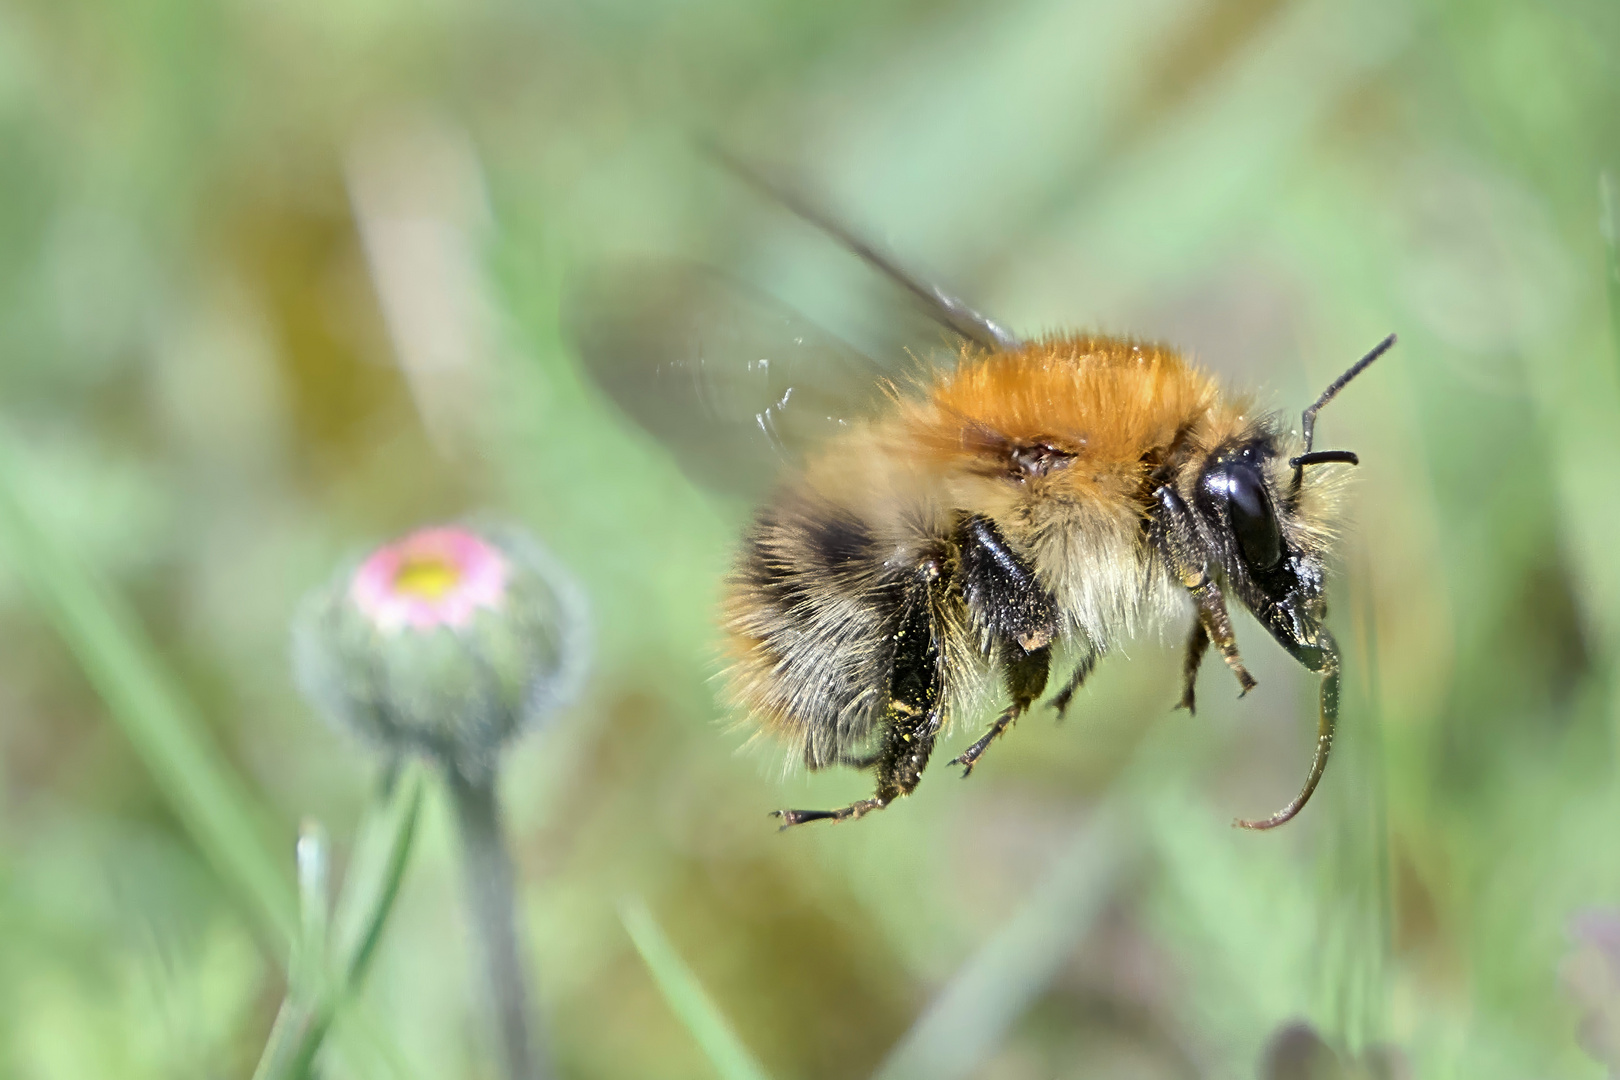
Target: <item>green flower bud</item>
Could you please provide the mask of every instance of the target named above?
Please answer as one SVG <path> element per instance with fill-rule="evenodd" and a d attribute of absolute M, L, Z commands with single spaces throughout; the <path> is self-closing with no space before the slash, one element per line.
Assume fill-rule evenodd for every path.
<path fill-rule="evenodd" d="M 391 751 L 424 753 L 471 776 L 489 775 L 505 742 L 572 698 L 583 678 L 587 661 L 585 600 L 577 586 L 535 541 L 515 530 L 475 531 L 462 525 L 424 528 L 378 549 L 305 599 L 293 625 L 292 654 L 295 678 L 303 692 L 331 722 Z"/>

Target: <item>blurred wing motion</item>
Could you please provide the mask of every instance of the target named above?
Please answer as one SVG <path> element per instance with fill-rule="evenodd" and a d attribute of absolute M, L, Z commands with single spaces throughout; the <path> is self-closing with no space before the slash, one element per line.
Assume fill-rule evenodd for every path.
<path fill-rule="evenodd" d="M 909 298 L 937 335 L 941 328 L 953 337 L 949 350 L 905 331 L 896 344 L 879 350 L 888 361 L 882 364 L 770 296 L 701 266 L 671 260 L 620 265 L 598 271 L 577 282 L 564 301 L 564 329 L 595 381 L 640 425 L 671 448 L 689 475 L 710 486 L 754 496 L 764 491 L 780 469 L 877 404 L 887 383 L 913 365 L 955 356 L 963 341 L 993 352 L 1017 347 L 1017 337 L 953 296 L 907 272 L 895 259 L 839 222 L 794 189 L 711 144 L 709 153 L 734 175 L 826 235 Z M 892 310 L 888 322 L 897 330 L 905 322 Z"/>
<path fill-rule="evenodd" d="M 707 148 L 717 161 L 736 176 L 823 233 L 917 301 L 928 317 L 961 338 L 993 351 L 1015 348 L 1021 343 L 1016 335 L 941 288 L 914 275 L 903 267 L 890 254 L 849 228 L 792 186 L 734 155 L 720 145 L 710 143 Z"/>
<path fill-rule="evenodd" d="M 779 302 L 721 274 L 687 262 L 651 261 L 610 266 L 575 281 L 564 301 L 564 331 L 596 383 L 643 428 L 669 446 L 689 476 L 709 486 L 754 497 L 766 490 L 780 469 L 877 404 L 885 381 L 900 372 L 905 358 L 883 366 Z"/>

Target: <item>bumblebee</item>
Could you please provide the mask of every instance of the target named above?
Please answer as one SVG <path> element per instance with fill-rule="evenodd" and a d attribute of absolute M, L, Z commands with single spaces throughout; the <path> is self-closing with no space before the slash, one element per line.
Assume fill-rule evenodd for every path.
<path fill-rule="evenodd" d="M 878 374 L 875 404 L 839 411 L 818 388 L 827 372 L 879 368 L 764 298 L 714 301 L 746 290 L 694 274 L 654 272 L 614 287 L 627 304 L 586 303 L 590 317 L 572 320 L 575 340 L 599 380 L 646 428 L 687 450 L 700 475 L 729 463 L 771 462 L 794 442 L 811 443 L 756 513 L 727 580 L 722 607 L 726 696 L 758 731 L 780 737 L 811 770 L 840 765 L 875 773 L 873 796 L 834 810 L 779 810 L 783 826 L 858 818 L 914 791 L 951 716 L 983 671 L 998 673 L 1006 705 L 979 738 L 951 762 L 970 775 L 992 744 L 1049 691 L 1054 655 L 1075 660 L 1048 703 L 1061 713 L 1114 643 L 1190 615 L 1179 707 L 1195 709 L 1195 677 L 1212 643 L 1245 693 L 1255 685 L 1235 645 L 1229 602 L 1241 604 L 1305 668 L 1321 677 L 1317 746 L 1302 790 L 1283 810 L 1238 826 L 1267 830 L 1291 819 L 1307 804 L 1327 765 L 1338 711 L 1341 661 L 1325 619 L 1324 580 L 1344 473 L 1355 453 L 1312 448 L 1316 415 L 1344 386 L 1394 344 L 1392 334 L 1336 379 L 1304 413 L 1297 437 L 1169 347 L 1121 338 L 1068 333 L 1025 340 L 901 269 L 893 260 L 773 184 L 771 193 L 919 300 L 925 312 L 959 339 L 945 361 L 904 378 Z M 681 417 L 704 413 L 712 430 L 693 438 Z"/>

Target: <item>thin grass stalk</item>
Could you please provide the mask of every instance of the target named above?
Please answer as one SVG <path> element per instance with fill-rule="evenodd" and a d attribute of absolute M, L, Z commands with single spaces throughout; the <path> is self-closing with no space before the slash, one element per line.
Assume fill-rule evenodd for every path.
<path fill-rule="evenodd" d="M 645 904 L 638 898 L 630 898 L 620 904 L 620 916 L 628 934 L 654 979 L 666 1003 L 707 1057 L 721 1080 L 768 1080 L 768 1074 L 736 1034 L 734 1029 L 671 943 Z"/>
<path fill-rule="evenodd" d="M 1310 967 L 1316 1026 L 1335 1049 L 1354 1055 L 1382 1041 L 1384 1028 L 1384 983 L 1386 978 L 1385 879 L 1380 864 L 1389 856 L 1384 830 L 1384 770 L 1376 697 L 1376 673 L 1369 667 L 1376 644 L 1373 614 L 1365 585 L 1371 569 L 1362 564 L 1352 576 L 1350 595 L 1354 647 L 1347 652 L 1345 728 L 1334 782 L 1328 791 L 1320 826 L 1322 841 L 1315 846 L 1316 884 L 1314 899 L 1315 943 Z"/>
<path fill-rule="evenodd" d="M 1112 890 L 1124 858 L 1126 817 L 1107 803 L 1075 835 L 1010 919 L 966 962 L 901 1039 L 874 1074 L 874 1080 L 953 1080 L 974 1075 L 1001 1043 L 1014 1023 L 1045 989 L 1090 930 Z"/>
<path fill-rule="evenodd" d="M 1620 363 L 1620 191 L 1613 173 L 1606 171 L 1600 174 L 1599 196 L 1600 200 L 1600 234 L 1605 250 L 1605 284 L 1613 347 L 1616 361 Z"/>
<path fill-rule="evenodd" d="M 71 545 L 50 534 L 29 503 L 8 457 L 0 450 L 0 553 L 27 583 L 40 608 L 66 644 L 183 825 L 219 875 L 276 947 L 287 947 L 299 934 L 298 907 L 293 888 L 268 839 L 267 816 L 253 803 L 206 732 L 206 725 L 172 682 L 133 613 L 73 555 Z"/>
<path fill-rule="evenodd" d="M 395 782 L 383 783 L 364 827 L 331 927 L 323 903 L 319 915 L 311 910 L 317 890 L 304 871 L 306 860 L 301 838 L 299 865 L 306 933 L 294 958 L 287 999 L 282 1003 L 253 1080 L 301 1080 L 311 1074 L 316 1057 L 344 1005 L 358 993 L 398 893 L 413 843 L 423 791 L 420 769 L 412 766 Z M 317 894 L 324 898 L 324 883 Z"/>

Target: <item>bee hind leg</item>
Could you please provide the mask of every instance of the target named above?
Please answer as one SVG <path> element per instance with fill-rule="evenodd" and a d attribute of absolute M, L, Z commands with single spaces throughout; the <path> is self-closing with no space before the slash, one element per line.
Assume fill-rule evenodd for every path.
<path fill-rule="evenodd" d="M 822 820 L 840 821 L 857 819 L 869 812 L 883 808 L 899 794 L 898 790 L 886 790 L 885 785 L 880 785 L 879 790 L 873 797 L 859 801 L 837 810 L 802 810 L 784 809 L 771 812 L 771 816 L 782 820 L 782 831 L 792 826 Z M 881 747 L 874 752 L 863 755 L 842 755 L 838 760 L 839 764 L 863 770 L 878 764 L 884 760 L 886 747 Z"/>
<path fill-rule="evenodd" d="M 886 719 L 882 743 L 878 751 L 867 762 L 877 766 L 878 784 L 874 795 L 837 810 L 779 810 L 771 813 L 782 820 L 782 829 L 814 821 L 828 820 L 835 821 L 853 820 L 880 809 L 914 790 L 930 757 L 941 718 L 937 709 L 925 714 L 909 714 L 892 704 Z"/>
<path fill-rule="evenodd" d="M 781 810 L 773 813 L 783 821 L 782 829 L 819 820 L 843 821 L 859 818 L 911 793 L 920 781 L 942 723 L 945 694 L 939 625 L 935 615 L 939 574 L 937 563 L 930 559 L 918 564 L 894 632 L 895 651 L 888 677 L 888 703 L 878 721 L 879 743 L 874 754 L 843 757 L 841 762 L 863 768 L 876 766 L 877 787 L 873 796 L 837 810 Z"/>
<path fill-rule="evenodd" d="M 979 759 L 993 742 L 1025 712 L 1044 690 L 1050 667 L 1050 646 L 1044 646 L 1022 656 L 1007 665 L 1005 680 L 1012 701 L 984 735 L 950 763 L 963 766 L 963 779 L 970 775 Z"/>
<path fill-rule="evenodd" d="M 880 749 L 864 754 L 844 754 L 839 757 L 838 764 L 861 771 L 869 769 L 876 765 L 882 760 L 884 752 Z"/>
<path fill-rule="evenodd" d="M 885 807 L 889 800 L 874 797 L 862 800 L 838 810 L 784 810 L 772 811 L 770 815 L 782 820 L 781 830 L 785 830 L 793 826 L 820 820 L 840 821 L 857 819 L 867 813 Z"/>

